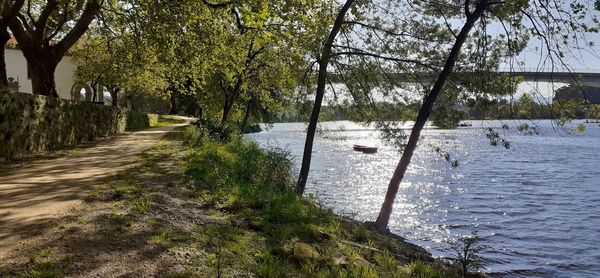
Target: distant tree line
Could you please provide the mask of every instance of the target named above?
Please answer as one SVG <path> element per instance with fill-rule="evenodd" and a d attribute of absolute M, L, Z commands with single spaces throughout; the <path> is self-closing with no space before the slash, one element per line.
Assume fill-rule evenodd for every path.
<path fill-rule="evenodd" d="M 579 119 L 600 119 L 600 88 L 592 87 L 583 87 L 576 85 L 570 85 L 557 89 L 551 102 L 545 99 L 536 99 L 530 94 L 523 94 L 518 99 L 504 98 L 473 98 L 465 100 L 459 103 L 440 105 L 433 112 L 431 119 L 434 124 L 441 128 L 456 128 L 460 121 L 469 120 L 527 119 L 558 119 L 562 118 Z M 421 103 L 417 102 L 406 104 L 399 103 L 377 102 L 367 109 L 349 101 L 345 101 L 340 104 L 330 104 L 322 107 L 319 121 L 346 121 L 364 122 L 368 115 L 377 111 L 377 115 L 370 115 L 374 118 L 385 121 L 408 121 L 414 119 Z M 310 116 L 311 101 L 291 103 L 285 110 L 270 116 L 271 122 L 307 122 Z"/>

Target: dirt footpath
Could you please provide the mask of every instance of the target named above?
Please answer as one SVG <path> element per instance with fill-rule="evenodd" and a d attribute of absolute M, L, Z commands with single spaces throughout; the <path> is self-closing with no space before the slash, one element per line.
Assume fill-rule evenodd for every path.
<path fill-rule="evenodd" d="M 172 126 L 156 128 L 131 133 L 87 149 L 58 158 L 50 160 L 42 160 L 29 163 L 23 167 L 1 174 L 0 179 L 0 261 L 6 252 L 19 246 L 20 242 L 35 234 L 39 227 L 45 226 L 62 214 L 80 205 L 88 194 L 90 189 L 97 185 L 102 179 L 116 174 L 133 165 L 138 155 L 158 141 L 162 136 L 177 127 L 189 124 L 194 119 L 186 118 L 186 123 Z"/>

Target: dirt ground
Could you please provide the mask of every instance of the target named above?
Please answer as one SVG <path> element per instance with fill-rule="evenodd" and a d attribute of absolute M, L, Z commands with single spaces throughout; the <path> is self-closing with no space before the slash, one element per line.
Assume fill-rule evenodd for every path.
<path fill-rule="evenodd" d="M 0 258 L 0 276 L 35 277 L 213 277 L 209 264 L 197 264 L 190 270 L 191 261 L 200 256 L 205 256 L 188 250 L 174 250 L 169 248 L 171 242 L 177 241 L 180 235 L 194 233 L 194 228 L 211 223 L 217 224 L 235 222 L 224 213 L 204 206 L 198 200 L 187 196 L 194 191 L 186 189 L 192 182 L 183 172 L 178 159 L 185 155 L 182 151 L 180 136 L 176 130 L 154 144 L 152 148 L 146 150 L 130 168 L 112 177 L 101 179 L 93 189 L 81 194 L 80 205 L 61 216 L 46 220 L 49 224 L 34 228 L 35 232 L 28 235 L 28 240 L 22 242 L 15 248 L 6 252 L 4 258 Z M 207 276 L 197 275 L 205 272 Z"/>
<path fill-rule="evenodd" d="M 103 180 L 131 167 L 137 159 L 139 154 L 153 145 L 163 136 L 178 126 L 187 125 L 192 119 L 186 118 L 185 124 L 150 129 L 132 133 L 100 143 L 92 147 L 69 153 L 55 159 L 34 161 L 25 163 L 22 167 L 11 169 L 0 174 L 0 240 L 0 262 L 4 260 L 7 253 L 13 249 L 19 250 L 20 246 L 33 236 L 40 233 L 46 227 L 53 225 L 60 218 L 74 209 L 80 207 L 92 188 L 102 183 Z"/>
<path fill-rule="evenodd" d="M 113 171 L 113 175 L 103 174 L 84 182 L 73 191 L 57 182 L 56 187 L 70 197 L 53 196 L 50 201 L 64 204 L 60 214 L 34 212 L 26 223 L 11 222 L 15 227 L 7 233 L 20 241 L 1 241 L 9 246 L 0 257 L 0 277 L 305 277 L 315 277 L 305 273 L 315 273 L 321 265 L 329 277 L 364 277 L 360 275 L 341 275 L 357 270 L 373 271 L 382 265 L 376 257 L 382 254 L 395 254 L 394 264 L 387 261 L 393 271 L 409 271 L 403 265 L 416 260 L 432 261 L 431 255 L 423 249 L 396 237 L 390 237 L 369 231 L 360 223 L 344 218 L 336 218 L 326 209 L 314 205 L 309 212 L 329 216 L 326 225 L 281 222 L 276 219 L 267 223 L 263 208 L 241 207 L 237 208 L 226 206 L 230 191 L 211 191 L 209 185 L 184 173 L 189 166 L 189 160 L 196 150 L 184 144 L 182 129 L 176 129 L 163 137 L 147 143 L 151 147 L 132 157 L 130 162 Z M 310 243 L 323 257 L 318 261 L 302 257 L 295 244 L 301 240 Z M 300 213 L 310 208 L 307 202 L 293 202 L 279 210 Z M 43 209 L 44 195 L 52 193 L 39 191 L 36 195 L 38 199 L 31 204 Z M 25 217 L 27 201 L 21 200 Z"/>

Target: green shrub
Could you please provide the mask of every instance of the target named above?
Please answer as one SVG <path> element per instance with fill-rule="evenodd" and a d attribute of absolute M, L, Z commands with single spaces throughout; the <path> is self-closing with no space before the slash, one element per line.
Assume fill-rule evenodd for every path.
<path fill-rule="evenodd" d="M 488 248 L 490 248 L 486 245 L 481 244 L 481 238 L 478 236 L 476 231 L 473 231 L 471 235 L 462 237 L 457 241 L 453 247 L 457 255 L 455 259 L 460 266 L 464 278 L 471 272 L 478 271 L 485 265 L 485 260 L 480 254 Z"/>
<path fill-rule="evenodd" d="M 140 112 L 133 111 L 129 111 L 128 113 L 127 120 L 127 126 L 126 130 L 132 131 L 145 129 L 150 128 L 150 117 L 148 114 Z"/>
<path fill-rule="evenodd" d="M 407 266 L 410 277 L 421 278 L 441 278 L 452 277 L 447 274 L 431 265 L 423 262 L 413 262 Z"/>
<path fill-rule="evenodd" d="M 213 122 L 204 118 L 200 118 L 196 123 L 200 130 L 208 135 L 211 139 L 223 142 L 228 142 L 236 138 L 240 137 L 236 127 L 230 124 L 220 125 Z"/>
<path fill-rule="evenodd" d="M 229 151 L 226 146 L 213 142 L 208 142 L 200 148 L 197 148 L 191 152 L 191 158 L 186 169 L 186 173 L 197 179 L 205 182 L 210 187 L 229 185 L 236 180 L 232 179 L 235 176 L 233 166 L 237 158 L 236 154 Z"/>
<path fill-rule="evenodd" d="M 254 198 L 258 197 L 262 199 L 268 198 L 274 191 L 285 191 L 291 189 L 292 181 L 291 171 L 292 165 L 289 152 L 278 149 L 263 150 L 254 142 L 247 142 L 240 138 L 234 139 L 227 143 L 222 143 L 218 141 L 209 139 L 206 131 L 197 127 L 188 127 L 184 134 L 185 142 L 189 145 L 197 147 L 190 152 L 186 173 L 199 180 L 203 181 L 208 187 L 213 188 L 217 186 L 238 186 L 237 190 L 231 193 L 239 192 L 239 194 Z"/>
<path fill-rule="evenodd" d="M 206 134 L 202 132 L 201 131 L 199 127 L 195 125 L 190 125 L 185 128 L 185 129 L 183 133 L 183 140 L 185 144 L 189 146 L 194 147 L 202 146 L 207 139 Z"/>
<path fill-rule="evenodd" d="M 259 124 L 254 124 L 247 126 L 241 131 L 245 134 L 258 133 L 262 131 L 262 129 Z"/>

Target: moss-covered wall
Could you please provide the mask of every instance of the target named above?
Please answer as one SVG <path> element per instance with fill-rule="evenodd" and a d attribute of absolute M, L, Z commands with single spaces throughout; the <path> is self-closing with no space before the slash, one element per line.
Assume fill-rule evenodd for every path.
<path fill-rule="evenodd" d="M 154 115 L 150 115 L 146 113 L 134 111 L 130 111 L 127 116 L 127 120 L 126 129 L 131 131 L 136 130 L 146 129 L 151 127 L 151 117 Z"/>
<path fill-rule="evenodd" d="M 22 93 L 13 93 L 6 91 L 0 91 L 0 156 L 9 159 L 35 153 L 57 150 L 65 146 L 72 145 L 125 131 L 127 129 L 141 129 L 147 127 L 143 122 L 144 114 L 98 104 L 79 102 Z M 128 121 L 129 115 L 134 115 L 135 121 Z M 128 123 L 133 125 L 128 128 Z"/>

